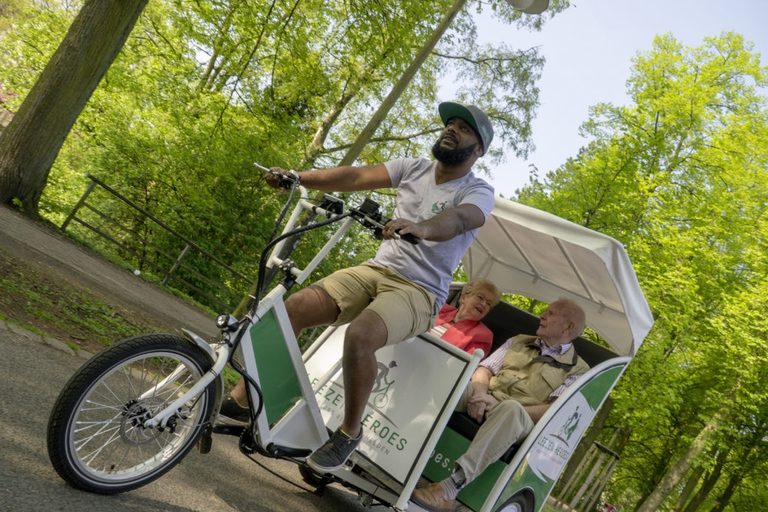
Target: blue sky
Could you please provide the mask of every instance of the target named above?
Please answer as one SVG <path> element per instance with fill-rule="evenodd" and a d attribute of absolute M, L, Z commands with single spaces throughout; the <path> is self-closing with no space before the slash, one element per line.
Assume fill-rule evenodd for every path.
<path fill-rule="evenodd" d="M 587 118 L 589 107 L 600 102 L 608 102 L 619 105 L 627 102 L 625 83 L 629 75 L 632 58 L 640 51 L 650 50 L 654 35 L 670 32 L 686 46 L 701 46 L 704 37 L 717 35 L 724 31 L 736 31 L 755 44 L 754 51 L 761 53 L 761 63 L 768 67 L 768 0 L 650 0 L 642 1 L 616 0 L 571 0 L 572 7 L 546 23 L 541 32 L 515 31 L 489 18 L 478 19 L 478 32 L 482 42 L 504 41 L 516 48 L 538 47 L 547 60 L 539 83 L 541 105 L 533 125 L 533 136 L 536 148 L 525 161 L 508 155 L 506 162 L 493 169 L 492 181 L 498 192 L 508 197 L 528 181 L 530 163 L 534 164 L 542 177 L 547 171 L 555 169 L 588 142 L 578 135 L 578 128 Z"/>

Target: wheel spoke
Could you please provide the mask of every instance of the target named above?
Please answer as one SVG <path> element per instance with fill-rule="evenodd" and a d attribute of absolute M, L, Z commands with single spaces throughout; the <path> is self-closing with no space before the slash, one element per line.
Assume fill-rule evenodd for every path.
<path fill-rule="evenodd" d="M 81 459 L 88 464 L 101 454 L 104 449 L 111 444 L 115 443 L 120 437 L 119 435 L 119 431 L 116 427 L 114 430 L 106 441 L 92 451 L 88 453 L 81 456 Z M 87 442 L 78 447 L 78 451 L 79 451 L 86 446 Z M 92 440 L 96 436 L 91 436 L 88 440 Z"/>

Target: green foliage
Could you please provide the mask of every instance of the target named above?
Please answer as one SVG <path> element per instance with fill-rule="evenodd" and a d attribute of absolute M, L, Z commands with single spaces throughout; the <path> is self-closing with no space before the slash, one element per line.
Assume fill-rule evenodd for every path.
<path fill-rule="evenodd" d="M 253 163 L 299 169 L 335 164 L 429 36 L 452 2 L 441 0 L 383 3 L 370 1 L 278 3 L 159 0 L 148 3 L 125 46 L 84 109 L 51 170 L 40 205 L 41 216 L 61 225 L 87 186 L 90 173 L 146 211 L 250 279 L 255 279 L 258 257 L 271 232 L 283 198 L 265 186 Z M 538 100 L 535 84 L 543 61 L 535 52 L 490 47 L 474 52 L 474 26 L 469 15 L 463 15 L 441 48 L 423 67 L 358 160 L 362 165 L 405 156 L 425 156 L 441 126 L 436 111 L 438 80 L 448 68 L 458 69 L 468 82 L 462 98 L 485 106 L 501 126 L 499 138 L 522 155 L 530 145 L 530 121 Z M 81 209 L 84 219 L 127 247 L 123 250 L 71 223 L 70 233 L 124 265 L 161 280 L 185 246 L 154 223 L 108 195 L 94 191 L 88 202 L 97 210 Z M 0 82 L 13 96 L 11 110 L 18 106 L 58 44 L 82 3 L 19 3 L 19 8 L 6 14 L 10 27 L 3 36 L 4 53 L 0 57 Z M 245 293 L 248 286 L 205 258 L 188 256 L 178 276 L 205 293 L 229 303 L 233 300 L 202 278 L 225 283 L 236 295 Z M 325 273 L 371 256 L 376 243 L 349 241 L 324 262 L 318 272 Z M 295 258 L 306 258 L 323 234 L 311 235 Z M 501 158 L 501 144 L 494 143 L 492 158 Z M 518 12 L 509 22 L 526 24 Z M 194 298 L 217 308 L 203 294 Z"/>
<path fill-rule="evenodd" d="M 696 48 L 685 48 L 669 35 L 656 37 L 652 51 L 638 54 L 627 86 L 632 102 L 624 108 L 602 103 L 594 107 L 581 130 L 593 140 L 577 156 L 520 192 L 520 200 L 615 237 L 625 244 L 656 320 L 655 327 L 615 391 L 612 421 L 633 431 L 609 490 L 610 501 L 628 509 L 646 496 L 718 413 L 726 419 L 708 439 L 710 443 L 726 443 L 733 448 L 742 442 L 734 434 L 750 423 L 764 421 L 766 397 L 764 386 L 759 385 L 767 366 L 764 292 L 768 235 L 765 221 L 768 204 L 768 149 L 759 142 L 768 136 L 768 104 L 760 91 L 768 78 L 750 44 L 738 35 L 726 32 Z M 710 464 L 714 451 L 707 451 L 696 464 Z"/>

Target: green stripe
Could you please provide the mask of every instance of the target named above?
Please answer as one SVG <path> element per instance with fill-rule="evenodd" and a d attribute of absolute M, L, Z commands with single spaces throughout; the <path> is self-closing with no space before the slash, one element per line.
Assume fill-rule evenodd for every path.
<path fill-rule="evenodd" d="M 274 313 L 273 309 L 251 328 L 250 335 L 264 398 L 264 406 L 267 417 L 268 423 L 271 424 L 278 419 L 294 405 L 302 396 L 301 390 L 295 369 L 291 360 L 289 351 Z"/>

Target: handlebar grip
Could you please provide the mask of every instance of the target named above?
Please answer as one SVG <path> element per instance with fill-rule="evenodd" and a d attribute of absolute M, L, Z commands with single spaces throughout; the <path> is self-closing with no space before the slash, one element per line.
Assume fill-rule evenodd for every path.
<path fill-rule="evenodd" d="M 402 234 L 402 235 L 398 232 L 401 230 L 396 230 L 395 232 L 401 240 L 405 241 L 414 245 L 418 245 L 420 241 L 421 240 L 417 237 L 409 233 L 407 234 Z"/>
<path fill-rule="evenodd" d="M 299 174 L 292 170 L 291 170 L 286 174 L 280 174 L 279 178 L 279 187 L 290 190 L 294 187 L 294 184 L 298 185 L 300 182 Z"/>
<path fill-rule="evenodd" d="M 295 171 L 291 170 L 286 173 L 278 173 L 255 162 L 254 161 L 254 166 L 268 174 L 269 174 L 277 178 L 279 187 L 285 189 L 290 190 L 300 185 L 300 175 Z"/>

